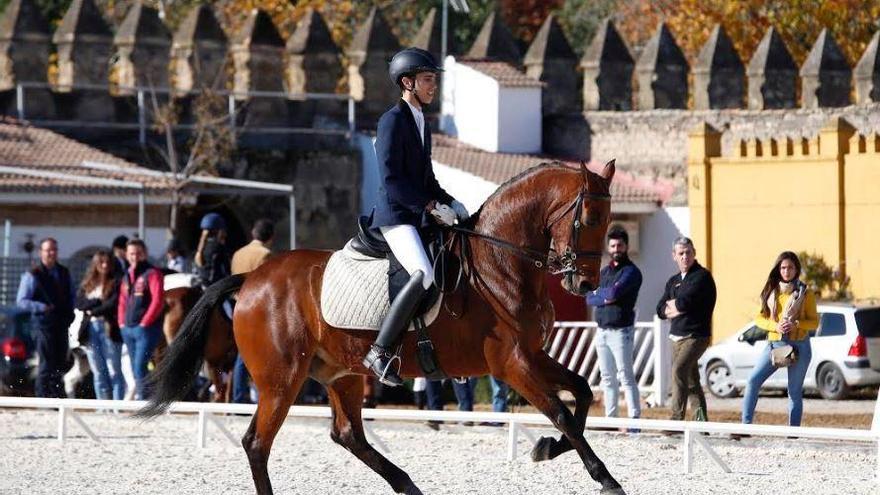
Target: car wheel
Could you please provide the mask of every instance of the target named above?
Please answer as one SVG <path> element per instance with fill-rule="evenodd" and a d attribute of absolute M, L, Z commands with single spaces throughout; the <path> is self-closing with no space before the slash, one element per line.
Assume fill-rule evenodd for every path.
<path fill-rule="evenodd" d="M 846 383 L 843 374 L 837 366 L 831 363 L 826 363 L 821 366 L 818 372 L 817 379 L 817 383 L 820 394 L 824 399 L 833 400 L 840 400 L 845 398 L 849 392 L 849 388 Z"/>
<path fill-rule="evenodd" d="M 737 391 L 732 374 L 728 366 L 723 361 L 717 360 L 710 363 L 706 372 L 706 379 L 709 390 L 712 395 L 721 398 L 732 398 L 738 396 Z"/>

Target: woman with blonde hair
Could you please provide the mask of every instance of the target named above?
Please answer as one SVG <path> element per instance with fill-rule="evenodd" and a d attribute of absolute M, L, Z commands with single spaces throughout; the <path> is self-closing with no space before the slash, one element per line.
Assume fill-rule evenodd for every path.
<path fill-rule="evenodd" d="M 88 343 L 85 347 L 88 360 L 93 373 L 95 394 L 98 399 L 107 399 L 121 400 L 125 398 L 126 386 L 121 365 L 121 355 L 122 341 L 117 320 L 117 308 L 119 293 L 119 278 L 114 276 L 114 261 L 109 251 L 99 250 L 94 254 L 77 294 L 76 307 L 84 313 L 83 318 L 88 319 Z"/>
<path fill-rule="evenodd" d="M 780 367 L 788 367 L 789 425 L 800 426 L 803 406 L 803 383 L 811 358 L 810 332 L 819 326 L 815 295 L 800 279 L 801 265 L 797 255 L 790 251 L 785 251 L 778 256 L 760 294 L 760 309 L 755 321 L 758 327 L 768 332 L 768 344 L 758 360 L 754 369 L 747 382 L 742 414 L 742 422 L 748 424 L 752 423 L 760 389 L 763 383 Z"/>

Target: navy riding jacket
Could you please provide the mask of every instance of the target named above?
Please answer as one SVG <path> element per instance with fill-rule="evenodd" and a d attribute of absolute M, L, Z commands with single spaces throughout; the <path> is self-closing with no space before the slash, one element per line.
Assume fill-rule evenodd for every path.
<path fill-rule="evenodd" d="M 379 170 L 380 184 L 371 226 L 376 227 L 407 224 L 419 227 L 428 225 L 429 217 L 425 208 L 432 199 L 449 205 L 454 199 L 440 187 L 433 172 L 431 157 L 431 135 L 429 125 L 426 119 L 425 126 L 424 145 L 420 139 L 414 117 L 407 103 L 401 99 L 396 105 L 383 114 L 378 123 L 375 146 Z"/>

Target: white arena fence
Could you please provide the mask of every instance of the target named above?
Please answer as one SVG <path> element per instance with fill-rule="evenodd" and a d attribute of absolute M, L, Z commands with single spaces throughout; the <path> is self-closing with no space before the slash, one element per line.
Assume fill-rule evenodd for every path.
<path fill-rule="evenodd" d="M 683 452 L 683 471 L 691 474 L 697 445 L 701 447 L 712 461 L 727 474 L 732 471 L 702 434 L 746 434 L 755 436 L 788 437 L 874 443 L 877 449 L 876 479 L 880 482 L 880 399 L 871 430 L 783 426 L 620 418 L 587 417 L 586 429 L 607 428 L 631 428 L 646 431 L 664 430 L 682 432 Z M 529 427 L 552 427 L 550 420 L 541 414 L 384 409 L 363 409 L 363 418 L 384 421 L 404 421 L 495 422 L 507 425 L 507 461 L 516 460 L 518 440 L 520 433 L 534 444 L 538 439 Z M 0 408 L 57 409 L 57 439 L 63 443 L 68 438 L 68 419 L 72 420 L 95 442 L 102 442 L 101 438 L 77 412 L 82 410 L 126 412 L 138 410 L 147 403 L 142 401 L 111 401 L 107 400 L 0 397 Z M 196 445 L 201 448 L 206 447 L 208 423 L 213 424 L 234 445 L 239 446 L 241 441 L 231 433 L 217 415 L 234 414 L 253 414 L 257 406 L 250 404 L 240 404 L 179 402 L 171 405 L 168 413 L 195 414 Z M 331 418 L 331 409 L 325 406 L 292 406 L 288 417 Z M 364 427 L 368 440 L 382 451 L 389 452 L 388 447 L 365 421 Z"/>
<path fill-rule="evenodd" d="M 668 325 L 655 316 L 652 322 L 636 322 L 634 337 L 634 370 L 641 394 L 648 396 L 647 400 L 653 406 L 665 406 L 669 392 L 671 361 L 671 344 Z M 594 391 L 600 391 L 600 375 L 595 338 L 598 328 L 596 322 L 578 321 L 562 321 L 554 323 L 554 330 L 547 342 L 545 349 L 549 355 L 572 371 L 587 379 Z"/>

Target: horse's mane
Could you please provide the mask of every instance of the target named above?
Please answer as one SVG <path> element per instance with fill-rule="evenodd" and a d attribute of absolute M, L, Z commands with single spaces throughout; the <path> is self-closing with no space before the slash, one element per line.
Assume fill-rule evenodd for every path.
<path fill-rule="evenodd" d="M 478 221 L 485 206 L 502 194 L 514 184 L 522 180 L 549 169 L 558 168 L 558 169 L 575 170 L 558 161 L 553 161 L 549 162 L 542 162 L 519 173 L 513 176 L 499 186 L 484 202 L 478 211 L 473 214 L 465 221 L 460 224 L 463 228 L 473 229 Z"/>

